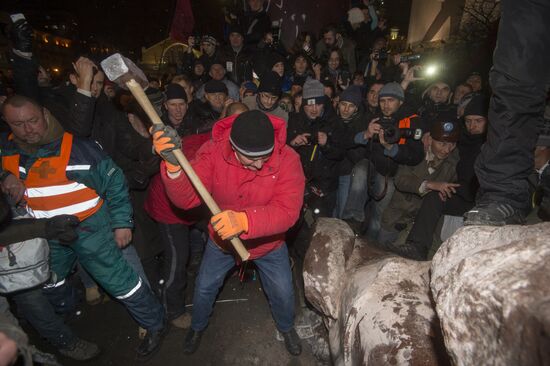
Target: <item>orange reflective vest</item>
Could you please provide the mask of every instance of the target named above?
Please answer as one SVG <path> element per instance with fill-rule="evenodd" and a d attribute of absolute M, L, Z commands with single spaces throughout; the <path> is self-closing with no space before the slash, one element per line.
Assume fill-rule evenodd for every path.
<path fill-rule="evenodd" d="M 410 129 L 411 127 L 411 119 L 418 117 L 416 114 L 414 114 L 399 121 L 399 129 Z M 402 145 L 406 143 L 406 139 L 401 137 L 398 143 L 400 145 Z"/>
<path fill-rule="evenodd" d="M 3 169 L 9 171 L 19 179 L 21 171 L 26 173 L 25 185 L 26 189 L 25 196 L 28 211 L 34 218 L 48 218 L 64 214 L 77 216 L 81 222 L 96 212 L 102 207 L 103 201 L 94 190 L 81 183 L 67 179 L 66 171 L 90 169 L 90 165 L 78 165 L 72 166 L 68 165 L 71 153 L 73 139 L 73 135 L 69 133 L 64 133 L 59 156 L 40 158 L 35 161 L 28 171 L 19 166 L 19 154 L 1 157 Z"/>

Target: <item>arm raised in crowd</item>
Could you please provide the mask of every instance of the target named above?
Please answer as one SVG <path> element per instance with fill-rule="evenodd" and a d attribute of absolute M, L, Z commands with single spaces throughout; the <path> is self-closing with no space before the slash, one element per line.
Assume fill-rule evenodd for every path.
<path fill-rule="evenodd" d="M 93 68 L 98 69 L 89 59 L 81 57 L 73 65 L 78 78 L 77 90 L 61 92 L 61 87 L 54 90 L 47 79 L 47 74 L 37 63 L 32 52 L 32 27 L 24 18 L 15 24 L 12 30 L 11 37 L 14 44 L 12 62 L 15 90 L 17 94 L 25 96 L 37 101 L 52 113 L 61 124 L 65 130 L 77 136 L 86 137 L 91 134 L 93 120 L 95 101 L 91 93 L 91 85 L 94 78 Z M 45 85 L 40 85 L 38 79 L 39 71 L 43 72 L 45 79 Z"/>

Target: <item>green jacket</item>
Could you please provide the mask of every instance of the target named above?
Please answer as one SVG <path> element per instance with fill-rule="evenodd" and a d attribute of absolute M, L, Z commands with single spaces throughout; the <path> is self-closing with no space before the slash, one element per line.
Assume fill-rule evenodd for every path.
<path fill-rule="evenodd" d="M 456 165 L 459 159 L 458 150 L 455 149 L 451 154 L 436 167 L 434 172 L 430 174 L 428 170 L 428 163 L 425 158 L 420 164 L 413 166 L 400 165 L 397 173 L 394 179 L 396 189 L 388 206 L 383 212 L 381 225 L 384 229 L 392 231 L 400 231 L 409 224 L 413 222 L 417 212 L 421 208 L 423 194 L 419 192 L 421 186 L 424 181 L 451 182 L 455 182 L 457 178 L 456 171 Z"/>
<path fill-rule="evenodd" d="M 109 214 L 109 220 L 103 224 L 112 229 L 133 227 L 132 208 L 124 175 L 122 171 L 113 161 L 110 157 L 106 155 L 98 144 L 90 139 L 73 137 L 73 144 L 68 165 L 79 169 L 66 171 L 67 179 L 83 184 L 92 189 L 102 198 Z M 50 157 L 60 154 L 62 130 L 60 131 L 54 126 L 49 129 L 48 136 L 35 146 L 28 146 L 15 140 L 8 140 L 8 134 L 0 134 L 0 156 L 19 155 L 20 177 L 24 182 L 27 172 L 38 158 Z M 54 125 L 58 122 L 49 120 L 50 125 Z M 92 215 L 87 221 L 96 215 Z"/>

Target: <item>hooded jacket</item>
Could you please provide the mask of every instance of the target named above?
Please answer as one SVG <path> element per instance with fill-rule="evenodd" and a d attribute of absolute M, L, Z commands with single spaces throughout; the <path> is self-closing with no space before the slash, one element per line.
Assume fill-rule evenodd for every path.
<path fill-rule="evenodd" d="M 302 206 L 305 181 L 298 155 L 286 144 L 286 134 L 285 121 L 274 116 L 268 116 L 275 130 L 275 144 L 273 153 L 259 171 L 248 170 L 238 161 L 229 141 L 230 131 L 236 115 L 218 121 L 212 131 L 212 139 L 202 146 L 191 163 L 196 173 L 221 209 L 245 212 L 248 219 L 248 231 L 240 236 L 251 255 L 250 259 L 259 258 L 283 245 L 286 231 L 297 221 Z M 200 205 L 201 200 L 186 175 L 182 173 L 175 179 L 171 179 L 167 176 L 166 169 L 161 169 L 161 176 L 169 198 L 175 206 L 187 210 Z M 209 234 L 213 241 L 222 248 L 231 248 L 230 244 L 221 240 L 209 224 Z"/>

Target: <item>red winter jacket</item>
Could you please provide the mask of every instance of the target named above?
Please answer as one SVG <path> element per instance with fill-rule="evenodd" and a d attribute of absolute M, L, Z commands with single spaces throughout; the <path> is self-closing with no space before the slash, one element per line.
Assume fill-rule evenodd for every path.
<path fill-rule="evenodd" d="M 268 115 L 275 129 L 275 145 L 273 154 L 259 172 L 245 169 L 236 158 L 229 141 L 229 134 L 236 115 L 218 121 L 212 131 L 212 139 L 200 148 L 191 164 L 205 186 L 222 210 L 245 211 L 248 218 L 248 232 L 240 236 L 250 253 L 250 259 L 258 258 L 278 248 L 283 244 L 286 232 L 298 219 L 303 201 L 305 179 L 299 156 L 286 143 L 286 122 L 278 117 Z M 162 162 L 161 174 L 168 196 L 175 206 L 188 210 L 199 205 L 201 200 L 185 174 L 181 174 L 177 179 L 171 179 L 167 176 L 165 166 Z M 210 237 L 222 248 L 229 249 L 231 244 L 220 239 L 209 224 Z"/>
<path fill-rule="evenodd" d="M 173 205 L 167 195 L 165 188 L 159 173 L 152 178 L 149 185 L 146 199 L 144 207 L 149 216 L 159 223 L 170 224 L 176 224 L 191 225 L 195 223 L 202 212 L 193 212 L 185 211 Z M 201 146 L 210 139 L 210 133 L 205 133 L 196 135 L 189 135 L 182 138 L 182 150 L 187 159 L 192 160 Z"/>

